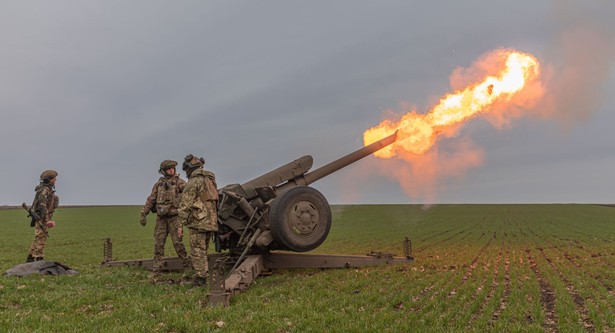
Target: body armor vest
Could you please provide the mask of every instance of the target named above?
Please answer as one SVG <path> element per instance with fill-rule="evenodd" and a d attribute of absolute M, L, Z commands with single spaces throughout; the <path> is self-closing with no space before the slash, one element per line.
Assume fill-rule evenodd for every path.
<path fill-rule="evenodd" d="M 158 189 L 156 203 L 157 214 L 161 216 L 168 216 L 177 215 L 177 209 L 179 205 L 179 190 L 176 177 L 169 179 L 161 179 L 158 184 Z"/>

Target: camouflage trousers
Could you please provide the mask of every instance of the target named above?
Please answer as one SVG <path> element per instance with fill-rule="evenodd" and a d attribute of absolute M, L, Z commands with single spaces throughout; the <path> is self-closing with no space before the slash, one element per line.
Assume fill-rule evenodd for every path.
<path fill-rule="evenodd" d="M 188 228 L 189 232 L 191 250 L 190 248 L 190 255 L 195 273 L 195 276 L 198 277 L 208 279 L 208 259 L 207 254 L 210 240 L 213 232 L 205 232 L 197 230 L 198 229 Z"/>
<path fill-rule="evenodd" d="M 162 267 L 162 259 L 164 256 L 165 245 L 167 237 L 169 234 L 175 250 L 182 263 L 185 270 L 192 270 L 192 265 L 187 255 L 187 252 L 181 238 L 178 234 L 178 229 L 179 225 L 177 222 L 177 216 L 164 217 L 162 216 L 157 216 L 155 229 L 154 230 L 154 257 L 153 270 L 155 273 L 161 271 Z"/>
<path fill-rule="evenodd" d="M 40 225 L 42 223 L 36 223 L 34 227 L 35 229 L 35 233 L 34 240 L 30 247 L 29 254 L 33 257 L 44 257 L 44 248 L 48 237 L 46 234 L 47 228 Z"/>

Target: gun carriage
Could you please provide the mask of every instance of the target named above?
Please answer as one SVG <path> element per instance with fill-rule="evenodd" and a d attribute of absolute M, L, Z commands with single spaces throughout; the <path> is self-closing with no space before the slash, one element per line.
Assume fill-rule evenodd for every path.
<path fill-rule="evenodd" d="M 244 290 L 258 275 L 267 270 L 282 268 L 310 268 L 357 267 L 412 262 L 410 241 L 406 238 L 403 245 L 405 257 L 395 257 L 391 254 L 373 253 L 366 256 L 353 256 L 291 253 L 312 251 L 325 241 L 331 227 L 331 209 L 325 197 L 317 190 L 309 185 L 395 142 L 397 133 L 373 143 L 310 172 L 313 162 L 312 156 L 306 155 L 242 184 L 231 184 L 219 189 L 218 216 L 219 230 L 214 238 L 216 254 L 210 255 L 212 282 L 209 303 L 228 305 L 231 296 Z M 141 266 L 151 269 L 153 259 L 114 261 L 112 257 L 111 240 L 105 242 L 103 266 Z M 176 257 L 165 258 L 164 264 L 167 270 L 181 269 L 181 265 Z"/>

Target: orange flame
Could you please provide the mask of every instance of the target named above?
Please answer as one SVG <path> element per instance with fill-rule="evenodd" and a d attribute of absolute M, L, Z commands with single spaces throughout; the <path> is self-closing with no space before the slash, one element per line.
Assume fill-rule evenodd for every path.
<path fill-rule="evenodd" d="M 452 126 L 463 123 L 480 114 L 487 112 L 497 104 L 505 103 L 509 101 L 518 93 L 522 91 L 527 82 L 537 79 L 539 75 L 539 63 L 532 55 L 512 50 L 501 50 L 504 61 L 498 73 L 486 77 L 481 81 L 461 90 L 443 97 L 435 107 L 425 114 L 410 112 L 404 115 L 399 121 L 387 120 L 364 132 L 364 145 L 368 145 L 392 134 L 398 129 L 397 142 L 375 153 L 378 158 L 391 158 L 400 153 L 423 154 L 429 150 L 435 143 L 438 135 Z"/>

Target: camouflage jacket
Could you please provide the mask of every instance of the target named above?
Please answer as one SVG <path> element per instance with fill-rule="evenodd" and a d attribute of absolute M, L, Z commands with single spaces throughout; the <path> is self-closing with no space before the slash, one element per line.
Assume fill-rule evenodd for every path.
<path fill-rule="evenodd" d="M 156 213 L 161 216 L 172 216 L 177 215 L 177 209 L 179 206 L 179 202 L 181 194 L 185 188 L 186 182 L 177 175 L 170 177 L 160 177 L 153 187 L 151 193 L 148 197 L 141 211 L 141 214 L 146 214 L 150 212 Z"/>
<path fill-rule="evenodd" d="M 199 168 L 191 173 L 181 198 L 178 212 L 179 214 L 179 222 L 184 226 L 201 231 L 217 231 L 218 227 L 217 222 L 217 203 L 218 199 L 217 186 L 215 180 L 215 175 L 211 172 Z"/>
<path fill-rule="evenodd" d="M 34 200 L 32 204 L 32 210 L 36 212 L 43 222 L 51 220 L 53 214 L 58 204 L 59 198 L 53 194 L 55 193 L 54 185 L 41 184 L 35 187 L 36 192 Z"/>

